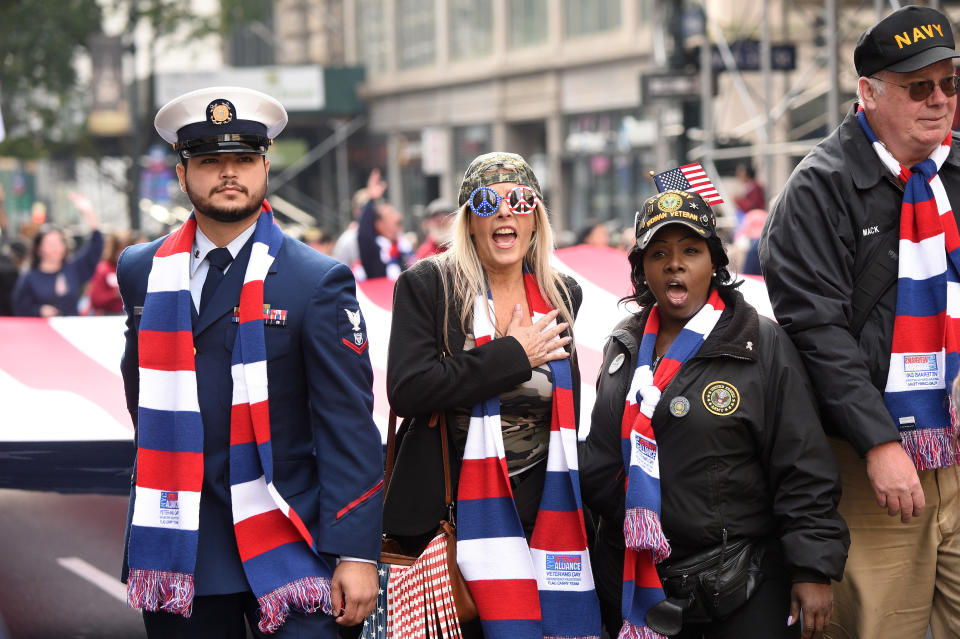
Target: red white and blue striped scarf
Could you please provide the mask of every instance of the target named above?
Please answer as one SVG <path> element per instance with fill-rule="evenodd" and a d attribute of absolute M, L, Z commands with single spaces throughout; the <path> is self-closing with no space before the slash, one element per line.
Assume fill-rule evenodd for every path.
<path fill-rule="evenodd" d="M 203 426 L 198 401 L 194 357 L 189 264 L 196 228 L 194 216 L 164 241 L 154 256 L 138 335 L 140 387 L 135 502 L 129 541 L 128 603 L 131 607 L 177 613 L 189 618 L 192 611 L 201 490 L 203 481 Z M 331 612 L 329 570 L 314 551 L 314 541 L 300 518 L 274 488 L 263 314 L 263 282 L 284 238 L 265 200 L 256 227 L 239 303 L 239 326 L 232 354 L 233 391 L 229 457 L 234 532 L 247 580 L 261 607 L 260 631 L 272 633 L 282 625 L 291 610 Z"/>
<path fill-rule="evenodd" d="M 665 598 L 655 566 L 669 556 L 671 550 L 660 523 L 661 495 L 657 444 L 651 420 L 663 392 L 686 361 L 697 353 L 719 319 L 725 306 L 715 288 L 701 309 L 687 323 L 674 340 L 654 372 L 652 365 L 660 322 L 658 306 L 654 305 L 647 318 L 638 352 L 636 367 L 627 396 L 621 427 L 621 442 L 626 478 L 624 535 L 625 543 L 622 606 L 624 622 L 619 635 L 619 639 L 663 639 L 661 635 L 646 626 L 646 613 L 654 605 Z"/>
<path fill-rule="evenodd" d="M 501 428 L 499 396 L 481 402 L 473 408 L 459 482 L 457 561 L 476 603 L 485 638 L 490 639 L 541 639 L 545 637 L 587 638 L 600 636 L 599 606 L 591 572 L 579 487 L 576 428 L 570 362 L 564 359 L 548 363 L 553 376 L 553 405 L 545 484 L 529 548 L 515 505 L 505 459 Z M 490 293 L 475 300 L 473 312 L 473 330 L 478 348 L 493 339 L 495 323 Z M 527 300 L 534 322 L 552 309 L 539 290 L 534 274 L 523 272 Z"/>
<path fill-rule="evenodd" d="M 899 429 L 902 445 L 920 470 L 951 466 L 957 463 L 958 452 L 956 448 L 957 418 L 949 389 L 960 368 L 960 237 L 952 207 L 938 172 L 951 150 L 951 134 L 923 161 L 908 169 L 895 159 L 873 133 L 862 107 L 857 111 L 857 119 L 884 166 L 905 184 L 903 201 L 901 205 L 897 300 L 889 370 L 883 400 Z"/>

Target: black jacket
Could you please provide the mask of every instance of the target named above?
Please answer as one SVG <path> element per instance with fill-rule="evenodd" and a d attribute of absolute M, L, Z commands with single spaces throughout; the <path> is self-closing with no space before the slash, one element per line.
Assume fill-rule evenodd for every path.
<path fill-rule="evenodd" d="M 875 445 L 900 439 L 897 428 L 882 399 L 889 366 L 897 287 L 892 285 L 870 312 L 858 338 L 851 333 L 852 301 L 857 279 L 871 261 L 895 258 L 904 187 L 884 168 L 857 121 L 854 108 L 837 130 L 811 151 L 795 169 L 769 216 L 758 248 L 774 313 L 796 346 L 812 380 L 827 434 L 845 437 L 862 456 Z M 939 173 L 957 216 L 960 211 L 960 156 L 955 136 L 952 149 Z"/>
<path fill-rule="evenodd" d="M 724 527 L 731 538 L 780 537 L 784 560 L 795 581 L 823 581 L 841 578 L 849 542 L 847 527 L 835 508 L 841 494 L 836 464 L 819 424 L 809 382 L 791 341 L 773 321 L 760 317 L 736 290 L 723 295 L 727 308 L 698 353 L 685 363 L 665 390 L 651 420 L 659 448 L 662 508 L 661 522 L 676 559 L 720 544 Z M 616 328 L 606 346 L 589 433 L 580 460 L 582 494 L 585 504 L 602 518 L 599 541 L 608 555 L 615 548 L 620 559 L 610 562 L 622 568 L 624 501 L 624 465 L 621 449 L 621 425 L 626 395 L 635 370 L 637 351 L 648 311 L 627 318 Z M 710 395 L 719 381 L 724 384 L 737 407 L 724 416 L 710 411 Z M 690 410 L 678 417 L 670 409 L 678 397 L 686 398 Z"/>
<path fill-rule="evenodd" d="M 448 341 L 450 352 L 443 355 L 444 289 L 439 268 L 434 260 L 426 258 L 401 274 L 395 286 L 387 371 L 387 392 L 391 407 L 400 416 L 406 418 L 400 428 L 402 439 L 384 506 L 384 531 L 396 535 L 417 535 L 433 530 L 444 514 L 440 439 L 425 424 L 432 413 L 443 410 L 448 416 L 448 423 L 453 424 L 451 410 L 461 407 L 469 407 L 509 390 L 529 380 L 533 374 L 524 347 L 513 337 L 504 337 L 464 352 L 465 335 L 460 327 L 460 309 L 451 303 L 448 309 Z M 574 279 L 563 276 L 572 298 L 569 307 L 575 316 L 582 300 L 582 292 Z M 575 410 L 579 418 L 580 378 L 575 356 L 570 358 Z M 451 454 L 454 498 L 459 467 L 459 455 Z M 450 437 L 451 451 L 456 450 Z"/>

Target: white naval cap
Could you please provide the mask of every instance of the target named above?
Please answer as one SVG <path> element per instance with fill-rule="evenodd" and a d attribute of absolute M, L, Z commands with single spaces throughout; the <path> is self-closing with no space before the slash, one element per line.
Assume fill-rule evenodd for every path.
<path fill-rule="evenodd" d="M 273 138 L 283 130 L 288 120 L 286 111 L 279 101 L 264 93 L 243 87 L 222 86 L 200 89 L 184 94 L 170 101 L 159 110 L 154 121 L 155 128 L 162 138 L 173 146 L 182 157 L 228 152 L 265 153 Z"/>

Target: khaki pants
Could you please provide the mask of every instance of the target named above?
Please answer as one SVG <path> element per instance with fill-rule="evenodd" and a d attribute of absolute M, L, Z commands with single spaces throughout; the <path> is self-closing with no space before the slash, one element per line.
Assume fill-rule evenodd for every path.
<path fill-rule="evenodd" d="M 944 469 L 920 471 L 919 476 L 927 504 L 920 516 L 903 525 L 898 516 L 892 517 L 878 505 L 866 473 L 866 464 L 846 441 L 831 438 L 830 442 L 840 469 L 843 492 L 839 508 L 850 529 L 851 546 L 842 582 L 834 584 L 835 605 L 832 620 L 825 634 L 828 639 L 924 639 L 929 624 L 935 639 L 955 639 L 960 637 L 960 473 L 956 466 Z"/>

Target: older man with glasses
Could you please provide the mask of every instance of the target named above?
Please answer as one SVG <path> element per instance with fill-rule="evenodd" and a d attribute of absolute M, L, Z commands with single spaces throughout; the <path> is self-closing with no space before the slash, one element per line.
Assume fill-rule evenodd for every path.
<path fill-rule="evenodd" d="M 960 155 L 951 128 L 957 104 L 956 50 L 950 23 L 940 11 L 910 5 L 892 13 L 862 34 L 854 51 L 859 99 L 841 125 L 799 164 L 773 208 L 761 239 L 760 256 L 775 314 L 800 351 L 818 396 L 822 417 L 841 470 L 843 493 L 839 508 L 851 531 L 851 548 L 842 582 L 835 589 L 835 613 L 825 636 L 837 638 L 923 638 L 929 625 L 937 639 L 960 636 L 960 479 L 958 475 L 957 413 L 947 394 L 960 366 L 960 240 L 956 211 L 960 206 Z"/>

